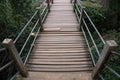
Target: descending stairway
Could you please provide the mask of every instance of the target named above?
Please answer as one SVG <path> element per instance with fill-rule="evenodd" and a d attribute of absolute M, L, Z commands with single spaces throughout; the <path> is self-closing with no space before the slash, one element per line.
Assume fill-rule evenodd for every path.
<path fill-rule="evenodd" d="M 54 0 L 54 3 L 51 8 L 51 11 L 48 16 L 44 24 L 43 32 L 40 32 L 40 33 L 36 42 L 32 53 L 27 64 L 27 67 L 29 71 L 29 77 L 24 79 L 27 80 L 91 80 L 91 76 L 92 64 L 89 52 L 85 42 L 85 40 L 83 36 L 83 33 L 79 31 L 78 26 L 79 28 L 79 25 L 76 18 L 74 11 L 73 13 L 73 8 L 71 2 L 70 4 L 70 0 Z"/>
<path fill-rule="evenodd" d="M 28 63 L 29 64 L 28 66 L 30 71 L 87 71 L 91 70 L 91 61 L 90 56 L 86 47 L 86 45 L 83 36 L 81 32 L 43 32 L 41 33 L 40 33 L 39 37 L 36 42 L 35 46 Z"/>

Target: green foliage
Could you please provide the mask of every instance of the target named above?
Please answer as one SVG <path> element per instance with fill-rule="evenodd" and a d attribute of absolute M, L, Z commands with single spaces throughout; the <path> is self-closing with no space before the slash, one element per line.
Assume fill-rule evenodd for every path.
<path fill-rule="evenodd" d="M 119 9 L 120 4 L 120 0 L 110 0 L 109 5 L 109 7 L 107 13 L 107 18 L 108 16 L 107 20 L 109 28 L 114 29 L 118 31 L 120 31 L 120 26 L 119 28 L 120 24 L 120 7 Z"/>
<path fill-rule="evenodd" d="M 120 7 L 119 9 L 120 4 L 120 0 L 110 0 L 109 8 L 108 9 L 104 9 L 104 8 L 92 5 L 85 5 L 87 4 L 83 5 L 86 7 L 86 10 L 92 20 L 96 26 L 102 34 L 103 35 L 111 34 L 116 36 L 115 37 L 114 39 L 118 44 L 119 46 L 120 44 L 120 14 L 119 16 L 120 12 Z M 108 65 L 114 70 L 118 73 L 120 74 L 120 66 L 119 68 L 120 62 L 120 56 L 116 56 L 114 55 L 113 57 L 113 54 L 111 58 L 108 62 L 107 65 Z M 101 72 L 103 76 L 105 79 L 106 80 L 119 80 L 119 78 L 114 75 L 111 71 L 106 68 L 103 68 L 105 69 Z M 102 51 L 99 49 L 103 49 L 103 44 L 101 42 L 97 42 L 99 41 L 98 35 L 94 35 L 96 34 L 91 27 L 90 25 L 89 27 L 92 33 L 96 43 L 99 50 Z M 92 50 L 93 55 L 95 59 L 95 61 L 97 61 L 99 57 L 98 56 L 96 52 L 95 48 L 92 43 L 91 40 L 89 40 L 90 46 Z M 116 51 L 120 53 L 120 45 L 117 49 L 116 47 Z M 88 39 L 90 39 L 89 36 Z"/>
<path fill-rule="evenodd" d="M 106 22 L 105 24 L 106 20 L 106 10 L 105 10 L 101 7 L 96 7 L 92 5 L 83 5 L 87 8 L 85 8 L 88 14 L 96 26 L 98 30 L 103 31 L 104 31 L 104 27 L 106 27 Z"/>
<path fill-rule="evenodd" d="M 2 41 L 6 38 L 10 38 L 14 39 L 17 34 L 16 35 L 17 31 L 19 31 L 20 28 L 23 27 L 23 24 L 24 26 L 26 21 L 27 23 L 27 20 L 31 15 L 33 11 L 33 8 L 31 4 L 33 2 L 30 0 L 16 0 L 18 1 L 10 0 L 0 0 L 0 11 L 1 9 L 0 14 L 0 43 L 2 43 Z"/>

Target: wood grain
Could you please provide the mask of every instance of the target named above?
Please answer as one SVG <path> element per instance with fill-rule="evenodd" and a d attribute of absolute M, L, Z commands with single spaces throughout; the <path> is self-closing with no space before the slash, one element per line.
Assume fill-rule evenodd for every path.
<path fill-rule="evenodd" d="M 29 78 L 25 78 L 25 80 L 92 80 L 91 76 L 92 64 L 90 55 L 82 32 L 80 31 L 79 30 L 79 25 L 76 18 L 75 14 L 73 10 L 72 3 L 71 5 L 70 0 L 54 0 L 54 4 L 52 5 L 50 13 L 49 13 L 45 22 L 43 25 L 43 32 L 40 32 L 38 37 L 34 45 L 34 48 L 31 54 L 30 53 L 29 61 L 28 61 L 26 66 L 28 67 L 29 74 Z M 45 72 L 47 73 L 44 73 Z"/>

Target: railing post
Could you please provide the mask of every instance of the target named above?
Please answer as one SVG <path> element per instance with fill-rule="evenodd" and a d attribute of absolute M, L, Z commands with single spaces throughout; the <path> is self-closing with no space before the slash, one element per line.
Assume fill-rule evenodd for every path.
<path fill-rule="evenodd" d="M 36 7 L 37 11 L 38 9 L 38 14 L 37 12 L 39 20 L 39 26 L 41 26 L 41 29 L 39 30 L 43 31 L 43 26 L 41 14 L 40 7 Z"/>
<path fill-rule="evenodd" d="M 48 10 L 50 13 L 50 0 L 47 0 L 47 5 L 48 3 L 47 7 L 48 5 Z"/>
<path fill-rule="evenodd" d="M 74 11 L 75 13 L 76 5 L 75 7 L 77 0 L 74 0 Z"/>
<path fill-rule="evenodd" d="M 8 51 L 8 53 L 10 56 L 14 61 L 17 68 L 19 69 L 20 73 L 23 77 L 27 77 L 28 75 L 28 73 L 25 66 L 24 65 L 21 59 L 15 46 L 12 39 L 6 39 L 3 41 L 3 45 Z"/>
<path fill-rule="evenodd" d="M 114 40 L 110 40 L 105 42 L 107 43 L 105 44 L 100 57 L 98 60 L 96 65 L 93 70 L 92 74 L 92 78 L 98 77 L 97 76 L 101 71 L 104 67 L 105 64 L 109 58 L 111 54 L 111 51 L 117 47 L 118 46 L 116 42 Z"/>
<path fill-rule="evenodd" d="M 80 22 L 79 25 L 80 25 L 79 30 L 80 30 L 82 24 L 82 20 L 84 8 L 82 6 L 81 8 L 81 12 L 79 22 Z"/>

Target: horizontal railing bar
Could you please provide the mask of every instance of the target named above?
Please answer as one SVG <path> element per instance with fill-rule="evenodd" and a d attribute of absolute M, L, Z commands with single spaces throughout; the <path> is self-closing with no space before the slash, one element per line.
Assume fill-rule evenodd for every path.
<path fill-rule="evenodd" d="M 38 33 L 39 35 L 40 29 L 41 28 L 40 26 L 38 30 L 32 43 L 29 51 L 24 63 L 25 66 L 26 64 L 28 59 L 33 47 L 36 39 L 37 39 Z"/>
<path fill-rule="evenodd" d="M 101 74 L 98 74 L 98 75 L 101 80 L 105 80 Z"/>
<path fill-rule="evenodd" d="M 87 30 L 92 41 L 97 52 L 98 56 L 100 56 L 100 53 L 94 40 L 90 31 L 89 30 L 87 25 L 84 19 L 82 18 L 84 24 Z"/>
<path fill-rule="evenodd" d="M 14 41 L 15 44 L 16 42 L 20 37 L 23 32 L 27 27 L 36 15 L 38 11 L 37 9 L 34 14 L 27 23 L 23 28 Z"/>
<path fill-rule="evenodd" d="M 106 64 L 105 67 L 113 73 L 119 78 L 120 78 L 120 74 L 119 74 L 114 70 L 108 66 Z"/>
<path fill-rule="evenodd" d="M 27 39 L 22 47 L 22 48 L 19 53 L 19 55 L 21 55 L 27 43 L 30 38 L 32 33 L 36 27 L 39 21 L 39 19 L 38 19 L 30 33 Z"/>
<path fill-rule="evenodd" d="M 111 53 L 116 55 L 119 56 L 120 56 L 120 53 L 113 51 Z"/>
<path fill-rule="evenodd" d="M 17 72 L 12 76 L 10 80 L 13 80 L 17 75 L 18 73 L 19 75 L 19 71 Z"/>
<path fill-rule="evenodd" d="M 80 0 L 77 0 L 77 2 L 80 6 L 81 8 L 82 6 Z"/>
<path fill-rule="evenodd" d="M 47 8 L 47 11 L 43 18 L 42 22 L 43 24 L 49 11 Z"/>
<path fill-rule="evenodd" d="M 83 11 L 92 25 L 95 30 L 103 43 L 104 45 L 106 43 L 101 35 L 97 29 L 89 16 L 85 10 L 83 10 Z"/>
<path fill-rule="evenodd" d="M 76 10 L 75 8 L 75 12 L 77 17 L 78 22 L 80 22 L 80 19 Z"/>
<path fill-rule="evenodd" d="M 104 45 L 106 43 L 101 35 L 95 26 L 90 17 L 88 16 L 87 12 L 84 10 L 84 12 L 89 21 L 89 20 L 92 26 L 95 30 L 100 38 L 100 40 L 103 42 Z M 97 52 L 99 57 L 100 56 L 100 53 L 94 40 L 93 37 L 84 19 L 82 19 L 83 20 L 83 22 L 89 34 L 90 37 L 93 43 Z M 92 59 L 93 65 L 96 65 L 95 61 L 94 61 L 94 58 L 91 51 L 91 48 L 90 48 L 89 42 L 88 43 L 87 37 L 85 32 L 83 28 L 83 26 L 81 26 L 82 32 L 83 32 L 85 39 L 88 46 L 89 51 Z M 114 70 L 113 69 L 106 65 L 106 68 L 109 69 L 111 72 L 114 73 L 118 78 L 120 78 L 120 75 Z M 78 13 L 80 13 L 77 4 L 75 4 L 76 9 L 75 9 L 75 13 L 77 13 L 76 15 L 77 15 L 77 20 L 79 17 L 78 17 Z M 102 75 L 101 75 L 100 74 L 98 75 L 101 80 L 105 80 Z M 112 52 L 113 54 L 120 56 L 120 54 L 114 51 L 114 52 Z M 77 2 L 82 7 L 79 0 L 77 0 Z M 76 10 L 78 10 L 76 11 Z M 77 12 L 78 12 L 78 13 Z"/>
<path fill-rule="evenodd" d="M 6 49 L 5 48 L 1 48 L 0 51 L 1 52 L 5 51 Z"/>
<path fill-rule="evenodd" d="M 46 5 L 41 14 L 42 15 L 43 15 L 47 8 L 47 7 Z"/>
<path fill-rule="evenodd" d="M 13 60 L 9 62 L 0 68 L 0 72 L 10 66 L 14 61 Z"/>
<path fill-rule="evenodd" d="M 83 28 L 83 26 L 81 26 L 82 31 L 87 44 L 91 57 L 92 58 L 93 66 L 96 66 L 95 60 L 92 53 L 88 40 L 85 32 Z"/>
<path fill-rule="evenodd" d="M 34 18 L 38 12 L 38 10 L 36 10 L 36 11 L 30 19 L 25 25 L 16 38 L 15 38 L 14 42 L 15 44 L 25 30 L 30 23 Z M 22 48 L 20 52 L 20 56 L 21 55 L 27 43 L 30 38 L 32 32 L 33 32 L 37 25 L 39 21 L 39 19 L 38 19 L 32 30 L 29 35 Z M 34 44 L 35 43 L 35 39 L 36 40 L 40 30 L 40 26 L 38 30 L 38 31 L 34 39 L 32 44 Z M 48 11 L 48 10 L 47 10 L 45 15 L 44 16 L 43 20 L 44 22 L 46 15 L 47 17 Z M 20 72 L 18 71 L 10 80 L 14 79 L 17 74 Z M 33 45 L 31 45 L 30 49 L 28 53 L 30 54 L 30 53 L 32 49 Z M 47 8 L 46 6 L 44 10 L 43 9 L 43 14 L 44 12 Z M 43 2 L 41 6 L 40 4 L 40 8 L 42 8 L 43 4 L 44 5 Z M 26 58 L 25 61 L 26 64 L 28 58 Z M 10 63 L 9 63 L 4 66 L 10 65 Z M 0 49 L 0 52 L 4 50 Z M 43 1 L 45 2 L 47 0 Z M 28 57 L 30 56 L 28 55 L 27 55 Z M 1 67 L 0 69 L 2 69 Z M 11 62 L 11 64 L 12 64 L 12 63 Z"/>
<path fill-rule="evenodd" d="M 81 12 L 78 7 L 76 3 L 75 5 L 77 10 L 78 10 L 79 14 L 81 14 Z"/>

